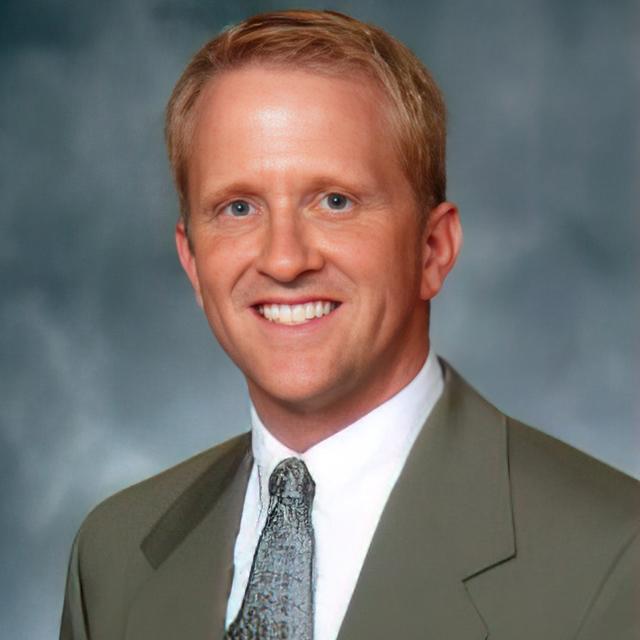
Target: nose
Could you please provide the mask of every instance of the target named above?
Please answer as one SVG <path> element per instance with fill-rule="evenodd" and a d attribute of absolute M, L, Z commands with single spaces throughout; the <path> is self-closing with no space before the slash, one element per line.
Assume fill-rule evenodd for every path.
<path fill-rule="evenodd" d="M 320 270 L 325 262 L 314 238 L 313 231 L 310 227 L 310 222 L 304 219 L 303 213 L 291 209 L 276 211 L 272 211 L 262 239 L 262 244 L 256 266 L 261 273 L 281 282 L 292 282 L 301 275 L 307 272 Z"/>

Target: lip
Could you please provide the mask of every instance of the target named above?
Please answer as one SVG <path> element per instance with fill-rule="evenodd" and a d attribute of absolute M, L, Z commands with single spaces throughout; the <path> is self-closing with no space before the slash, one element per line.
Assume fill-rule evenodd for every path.
<path fill-rule="evenodd" d="M 334 298 L 321 295 L 316 296 L 310 295 L 305 295 L 307 296 L 292 299 L 279 296 L 270 297 L 268 298 L 260 299 L 250 304 L 250 306 L 257 309 L 257 306 L 273 304 L 294 306 L 292 305 L 304 304 L 317 301 L 330 302 L 334 303 L 340 306 L 341 302 L 340 300 Z"/>

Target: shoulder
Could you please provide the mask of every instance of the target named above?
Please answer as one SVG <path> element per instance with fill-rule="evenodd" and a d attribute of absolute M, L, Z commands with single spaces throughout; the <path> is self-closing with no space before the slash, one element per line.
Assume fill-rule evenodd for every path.
<path fill-rule="evenodd" d="M 540 516 L 556 511 L 561 515 L 568 512 L 576 524 L 597 520 L 609 523 L 629 532 L 640 527 L 640 481 L 541 431 L 510 418 L 506 418 L 510 470 L 514 507 L 524 502 Z"/>
<path fill-rule="evenodd" d="M 100 630 L 100 637 L 122 637 L 129 606 L 142 586 L 153 574 L 154 568 L 144 548 L 144 542 L 158 524 L 165 522 L 167 513 L 182 518 L 183 514 L 175 506 L 190 502 L 205 503 L 211 495 L 224 489 L 224 476 L 233 475 L 241 460 L 245 460 L 250 447 L 250 435 L 244 434 L 195 456 L 159 474 L 121 491 L 104 501 L 91 511 L 82 524 L 74 542 L 69 565 L 61 637 L 84 637 L 83 632 L 87 626 Z M 168 526 L 177 524 L 174 516 Z"/>
<path fill-rule="evenodd" d="M 623 529 L 637 529 L 640 525 L 640 481 L 610 466 L 556 438 L 506 415 L 483 397 L 445 361 L 445 378 L 450 389 L 451 402 L 464 409 L 455 415 L 464 416 L 464 422 L 472 422 L 475 430 L 482 426 L 483 435 L 504 431 L 512 501 L 516 517 L 525 513 L 531 513 L 539 518 L 557 516 L 571 518 L 575 524 L 580 524 L 579 518 L 583 516 L 588 519 L 598 518 L 616 524 Z M 470 425 L 460 425 L 465 429 Z"/>
<path fill-rule="evenodd" d="M 78 553 L 82 557 L 88 551 L 102 550 L 104 554 L 109 555 L 109 549 L 117 548 L 123 552 L 134 545 L 138 546 L 144 537 L 159 519 L 184 492 L 198 482 L 198 479 L 248 451 L 250 444 L 250 435 L 245 433 L 198 454 L 156 475 L 129 487 L 111 496 L 96 506 L 86 517 L 79 530 L 77 538 Z"/>
<path fill-rule="evenodd" d="M 461 377 L 451 376 L 457 405 L 465 405 L 463 425 L 458 426 L 459 431 L 479 431 L 477 448 L 486 450 L 485 441 L 499 443 L 499 451 L 484 457 L 483 464 L 493 466 L 506 459 L 504 476 L 507 481 L 511 531 L 513 535 L 513 556 L 472 579 L 467 585 L 497 637 L 513 637 L 515 630 L 524 628 L 526 637 L 574 637 L 583 640 L 605 637 L 627 638 L 636 637 L 640 623 L 637 610 L 637 591 L 640 566 L 640 482 L 540 430 L 506 416 L 478 394 Z"/>
<path fill-rule="evenodd" d="M 519 567 L 520 581 L 538 589 L 552 575 L 564 594 L 571 593 L 577 608 L 582 607 L 592 611 L 602 607 L 603 597 L 615 586 L 616 596 L 610 598 L 603 619 L 609 620 L 615 608 L 629 610 L 613 616 L 619 620 L 630 620 L 629 624 L 638 625 L 637 616 L 630 605 L 631 598 L 623 593 L 632 591 L 631 567 L 636 567 L 640 559 L 640 484 L 637 480 L 548 435 L 514 420 L 506 418 L 513 524 L 518 558 L 514 568 Z"/>
<path fill-rule="evenodd" d="M 558 620 L 572 611 L 581 612 L 580 638 L 605 637 L 600 632 L 607 629 L 617 637 L 635 637 L 639 624 L 635 594 L 640 556 L 640 483 L 633 478 L 544 433 L 511 419 L 507 419 L 510 485 L 517 556 L 511 570 L 529 597 L 546 590 L 550 592 L 549 610 L 557 605 L 564 611 L 556 613 Z M 568 628 L 574 624 L 569 616 Z"/>

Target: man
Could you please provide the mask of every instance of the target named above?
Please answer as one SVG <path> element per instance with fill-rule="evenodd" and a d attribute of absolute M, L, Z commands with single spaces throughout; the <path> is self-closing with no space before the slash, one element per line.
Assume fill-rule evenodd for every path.
<path fill-rule="evenodd" d="M 195 55 L 176 86 L 167 110 L 167 140 L 182 209 L 175 233 L 179 257 L 217 339 L 245 375 L 252 404 L 252 431 L 106 500 L 83 523 L 72 552 L 61 634 L 64 640 L 207 638 L 353 640 L 367 638 L 526 639 L 632 639 L 640 635 L 634 590 L 639 556 L 638 483 L 553 439 L 503 416 L 431 351 L 428 333 L 429 306 L 454 264 L 463 239 L 457 210 L 445 197 L 445 129 L 443 99 L 427 71 L 405 47 L 380 30 L 333 12 L 289 11 L 254 17 L 224 32 Z"/>

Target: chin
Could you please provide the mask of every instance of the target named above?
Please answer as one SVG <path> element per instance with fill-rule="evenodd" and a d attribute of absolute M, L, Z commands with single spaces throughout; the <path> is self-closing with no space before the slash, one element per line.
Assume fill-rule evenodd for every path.
<path fill-rule="evenodd" d="M 291 410 L 303 412 L 307 412 L 320 410 L 329 403 L 335 402 L 339 387 L 336 383 L 335 377 L 314 375 L 310 376 L 298 370 L 292 370 L 281 374 L 276 378 L 272 377 L 264 380 L 254 378 L 250 386 L 252 393 L 258 394 L 263 401 L 286 406 Z"/>

